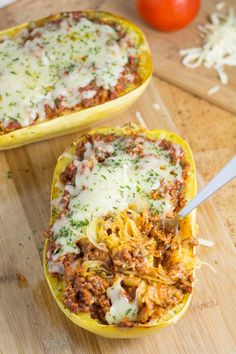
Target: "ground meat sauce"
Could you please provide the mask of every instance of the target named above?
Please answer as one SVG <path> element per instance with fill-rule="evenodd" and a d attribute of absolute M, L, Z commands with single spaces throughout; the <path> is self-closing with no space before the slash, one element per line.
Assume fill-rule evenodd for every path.
<path fill-rule="evenodd" d="M 76 276 L 72 279 L 70 281 L 63 293 L 63 302 L 72 312 L 77 313 L 81 311 L 84 312 L 90 313 L 92 317 L 98 319 L 103 323 L 105 323 L 105 314 L 109 309 L 111 304 L 109 300 L 106 295 L 106 290 L 109 286 L 109 281 L 98 275 L 92 274 L 88 274 L 81 272 L 77 271 Z"/>
<path fill-rule="evenodd" d="M 47 19 L 42 26 L 31 25 L 12 38 L 6 38 L 0 42 L 0 50 L 3 54 L 0 69 L 3 83 L 0 88 L 0 135 L 28 126 L 39 123 L 46 119 L 51 119 L 78 110 L 98 105 L 116 98 L 127 90 L 131 89 L 141 81 L 139 72 L 141 51 L 136 42 L 138 35 L 124 24 L 124 28 L 110 17 L 104 19 L 95 13 L 77 12 L 62 13 L 58 20 Z"/>
<path fill-rule="evenodd" d="M 77 168 L 72 162 L 71 164 L 67 166 L 63 173 L 62 172 L 60 176 L 60 180 L 63 184 L 67 184 L 69 181 L 72 185 L 74 180 L 77 169 Z"/>
<path fill-rule="evenodd" d="M 45 232 L 46 236 L 49 240 L 47 259 L 50 262 L 62 265 L 64 269 L 63 274 L 51 273 L 63 279 L 66 285 L 63 290 L 62 299 L 66 307 L 75 313 L 84 312 L 88 313 L 103 324 L 107 324 L 108 319 L 107 315 L 114 305 L 108 290 L 113 289 L 118 276 L 121 282 L 119 290 L 127 301 L 135 307 L 136 295 L 140 285 L 142 282 L 143 299 L 135 318 L 130 315 L 131 308 L 116 324 L 120 326 L 131 327 L 139 323 L 146 323 L 151 320 L 159 318 L 183 300 L 184 295 L 191 292 L 193 279 L 192 272 L 182 261 L 178 260 L 179 238 L 172 232 L 165 232 L 158 222 L 160 215 L 151 209 L 140 212 L 130 210 L 122 212 L 118 225 L 127 217 L 136 224 L 138 237 L 132 241 L 132 237 L 126 245 L 125 240 L 114 247 L 111 238 L 121 237 L 122 226 L 113 226 L 116 221 L 116 213 L 109 212 L 102 216 L 104 238 L 101 238 L 101 243 L 99 247 L 83 234 L 77 240 L 73 250 L 63 253 L 64 242 L 55 236 L 55 225 Z M 71 162 L 60 175 L 60 182 L 65 186 L 76 187 L 78 173 L 86 179 L 87 173 L 97 173 L 94 169 L 101 169 L 104 165 L 111 170 L 109 163 L 114 158 L 114 165 L 118 167 L 121 160 L 117 160 L 116 150 L 128 154 L 135 163 L 140 159 L 153 158 L 154 154 L 146 144 L 154 144 L 158 154 L 162 154 L 169 161 L 169 165 L 161 165 L 160 170 L 169 168 L 172 183 L 166 184 L 164 179 L 160 179 L 159 187 L 152 190 L 147 196 L 150 201 L 160 201 L 167 195 L 171 200 L 173 209 L 170 214 L 172 218 L 185 203 L 185 185 L 189 167 L 185 160 L 182 150 L 178 151 L 179 147 L 164 139 L 157 142 L 151 139 L 146 139 L 138 132 L 125 137 L 120 137 L 114 134 L 106 134 L 85 135 L 78 144 L 76 150 L 76 159 Z M 60 234 L 63 240 L 65 235 L 70 240 L 71 234 L 65 226 L 65 215 L 70 215 L 69 202 L 73 201 L 73 194 L 65 190 L 59 203 L 61 207 L 58 222 L 62 223 Z M 198 242 L 190 235 L 182 243 L 185 250 L 189 250 Z M 69 224 L 75 227 L 87 227 L 90 222 L 88 218 L 81 221 L 71 220 Z M 81 191 L 89 191 L 89 187 L 82 185 Z M 92 163 L 88 163 L 88 153 L 91 159 Z M 145 175 L 152 177 L 148 170 Z M 127 229 L 128 238 L 131 231 Z M 149 262 L 153 263 L 151 269 Z M 159 281 L 155 280 L 156 274 Z M 177 164 L 179 168 L 174 169 Z"/>

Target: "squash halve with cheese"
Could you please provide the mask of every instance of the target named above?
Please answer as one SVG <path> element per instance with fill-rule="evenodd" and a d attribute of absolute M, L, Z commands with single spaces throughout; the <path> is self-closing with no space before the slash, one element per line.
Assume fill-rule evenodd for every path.
<path fill-rule="evenodd" d="M 1 75 L 0 98 L 0 150 L 8 149 L 72 132 L 113 115 L 125 109 L 137 99 L 148 85 L 152 71 L 152 66 L 149 47 L 143 34 L 140 29 L 128 21 L 112 14 L 91 10 L 89 11 L 67 12 L 25 24 L 0 32 L 0 69 Z"/>
<path fill-rule="evenodd" d="M 104 337 L 123 338 L 137 337 L 155 332 L 161 328 L 177 321 L 185 312 L 192 296 L 196 264 L 195 251 L 195 211 L 181 221 L 178 234 L 163 230 L 160 221 L 162 217 L 173 218 L 188 200 L 194 197 L 196 190 L 196 182 L 194 161 L 189 147 L 185 141 L 175 134 L 161 130 L 144 130 L 135 125 L 129 125 L 122 128 L 101 128 L 91 131 L 69 147 L 59 159 L 54 174 L 52 186 L 50 226 L 46 232 L 46 240 L 44 252 L 44 264 L 45 274 L 51 291 L 59 307 L 74 323 L 87 330 Z"/>

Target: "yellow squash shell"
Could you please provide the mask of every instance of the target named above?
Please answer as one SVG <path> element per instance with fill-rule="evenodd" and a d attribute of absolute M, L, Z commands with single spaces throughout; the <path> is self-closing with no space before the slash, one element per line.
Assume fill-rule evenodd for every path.
<path fill-rule="evenodd" d="M 0 151 L 3 150 L 14 148 L 34 142 L 44 140 L 74 132 L 82 128 L 89 127 L 94 123 L 105 119 L 123 111 L 136 101 L 146 88 L 150 80 L 152 73 L 152 66 L 150 50 L 145 37 L 141 30 L 134 24 L 122 18 L 112 14 L 90 10 L 81 12 L 85 14 L 91 14 L 95 17 L 105 22 L 114 22 L 131 31 L 137 34 L 137 42 L 140 52 L 140 63 L 138 71 L 140 79 L 138 84 L 131 85 L 126 89 L 116 98 L 99 105 L 83 109 L 79 108 L 73 111 L 68 110 L 67 112 L 60 116 L 50 120 L 44 120 L 37 124 L 26 127 L 1 135 L 0 136 Z M 13 37 L 30 25 L 26 23 L 0 32 L 0 40 L 6 36 Z M 61 14 L 56 15 L 35 21 L 35 25 L 39 26 L 49 21 L 60 19 Z"/>
<path fill-rule="evenodd" d="M 186 294 L 182 303 L 170 313 L 157 322 L 145 325 L 141 324 L 132 328 L 124 328 L 113 325 L 107 325 L 101 324 L 96 320 L 91 318 L 90 315 L 83 313 L 75 314 L 69 311 L 64 305 L 61 299 L 61 291 L 63 287 L 63 282 L 54 277 L 48 272 L 46 257 L 48 242 L 46 239 L 44 250 L 44 259 L 43 259 L 45 275 L 50 289 L 57 304 L 64 314 L 73 322 L 77 325 L 95 334 L 109 338 L 132 338 L 154 333 L 166 326 L 177 322 L 185 313 L 189 305 L 192 295 Z M 196 194 L 197 185 L 196 181 L 195 166 L 191 150 L 187 143 L 179 136 L 171 132 L 163 130 L 145 130 L 140 128 L 135 125 L 128 125 L 121 128 L 100 128 L 90 131 L 91 136 L 96 133 L 107 134 L 114 133 L 118 135 L 130 134 L 135 131 L 142 131 L 148 137 L 156 139 L 166 139 L 181 146 L 185 154 L 185 157 L 190 166 L 185 191 L 185 196 L 187 201 L 193 198 Z M 59 177 L 71 160 L 70 156 L 74 155 L 78 141 L 72 144 L 59 158 L 54 173 L 51 194 L 51 202 L 55 199 L 59 197 L 60 193 L 58 186 Z M 195 237 L 196 221 L 196 211 L 192 211 L 180 224 L 180 234 L 183 236 L 190 233 Z M 57 212 L 51 206 L 51 217 L 50 224 L 53 224 L 57 216 Z"/>

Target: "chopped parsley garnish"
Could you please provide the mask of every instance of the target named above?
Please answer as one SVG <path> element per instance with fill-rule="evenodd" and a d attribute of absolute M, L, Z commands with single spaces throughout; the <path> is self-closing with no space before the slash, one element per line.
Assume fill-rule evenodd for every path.
<path fill-rule="evenodd" d="M 132 308 L 130 308 L 126 311 L 125 315 L 127 316 L 132 310 Z"/>
<path fill-rule="evenodd" d="M 73 218 L 70 222 L 72 227 L 75 227 L 77 229 L 88 225 L 89 224 L 89 220 L 88 219 L 82 220 L 73 220 Z"/>

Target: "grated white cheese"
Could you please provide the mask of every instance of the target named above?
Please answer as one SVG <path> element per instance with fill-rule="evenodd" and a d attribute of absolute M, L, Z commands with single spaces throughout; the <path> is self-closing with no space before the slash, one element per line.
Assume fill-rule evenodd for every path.
<path fill-rule="evenodd" d="M 136 295 L 135 299 L 131 302 L 129 302 L 127 298 L 124 294 L 124 289 L 122 288 L 121 283 L 122 278 L 121 278 L 114 282 L 112 286 L 107 289 L 107 295 L 108 297 L 111 301 L 112 305 L 109 310 L 106 314 L 105 317 L 108 324 L 117 324 L 121 322 L 124 318 L 128 318 L 129 320 L 134 321 L 137 317 L 138 309 L 137 292 L 136 290 Z"/>
<path fill-rule="evenodd" d="M 212 95 L 218 92 L 219 92 L 220 88 L 220 86 L 218 85 L 216 85 L 212 87 L 208 90 L 208 95 Z"/>
<path fill-rule="evenodd" d="M 148 127 L 144 119 L 139 111 L 136 112 L 136 117 L 141 126 L 147 129 L 148 129 Z"/>
<path fill-rule="evenodd" d="M 179 54 L 183 57 L 182 64 L 189 68 L 195 68 L 203 65 L 207 68 L 211 68 L 215 69 L 222 84 L 228 84 L 228 77 L 224 70 L 224 65 L 232 66 L 236 66 L 236 19 L 233 8 L 229 8 L 228 14 L 212 13 L 210 17 L 210 23 L 205 24 L 197 27 L 203 39 L 203 43 L 202 47 L 186 49 L 180 49 Z"/>
<path fill-rule="evenodd" d="M 152 105 L 155 110 L 160 110 L 161 108 L 159 103 L 155 103 Z"/>
<path fill-rule="evenodd" d="M 214 242 L 210 240 L 199 238 L 198 237 L 199 245 L 202 246 L 210 248 L 214 246 Z"/>

